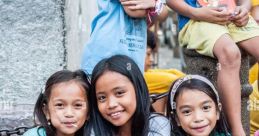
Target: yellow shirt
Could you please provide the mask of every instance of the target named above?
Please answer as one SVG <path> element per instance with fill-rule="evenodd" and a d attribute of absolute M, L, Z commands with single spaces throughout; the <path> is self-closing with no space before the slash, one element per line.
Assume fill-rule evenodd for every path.
<path fill-rule="evenodd" d="M 250 68 L 249 73 L 249 83 L 252 84 L 256 81 L 254 80 L 257 80 L 258 74 L 258 64 L 257 63 L 255 64 Z"/>
<path fill-rule="evenodd" d="M 168 91 L 172 83 L 177 79 L 184 76 L 185 74 L 178 70 L 174 69 L 150 69 L 144 73 L 144 77 L 146 81 L 149 91 L 150 94 L 159 93 L 163 93 Z"/>
<path fill-rule="evenodd" d="M 252 6 L 258 6 L 259 4 L 259 0 L 251 0 L 252 4 Z"/>
<path fill-rule="evenodd" d="M 250 102 L 250 134 L 251 136 L 256 132 L 254 131 L 259 130 L 259 98 L 258 85 L 256 80 L 253 85 L 253 91 L 251 95 L 249 96 Z"/>
<path fill-rule="evenodd" d="M 254 136 L 253 135 L 257 129 L 258 131 L 259 129 L 259 96 L 257 80 L 258 80 L 258 64 L 255 64 L 249 71 L 249 79 L 250 85 L 251 83 L 253 87 L 253 91 L 252 93 L 249 97 L 250 103 L 249 102 L 250 106 L 250 136 Z"/>

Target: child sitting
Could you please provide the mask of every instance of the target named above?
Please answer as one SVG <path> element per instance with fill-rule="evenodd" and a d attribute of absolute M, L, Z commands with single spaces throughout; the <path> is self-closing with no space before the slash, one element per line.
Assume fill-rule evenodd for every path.
<path fill-rule="evenodd" d="M 241 121 L 241 89 L 239 73 L 240 72 L 241 58 L 240 48 L 245 50 L 259 61 L 259 27 L 253 18 L 248 13 L 250 6 L 250 0 L 244 0 L 240 2 L 238 6 L 235 7 L 234 11 L 230 11 L 225 7 L 204 6 L 200 7 L 198 0 L 168 0 L 167 2 L 168 6 L 172 8 L 179 13 L 179 27 L 180 31 L 179 36 L 179 44 L 189 49 L 194 49 L 200 54 L 218 59 L 219 65 L 218 63 L 217 87 L 222 101 L 223 107 L 233 135 L 238 136 L 246 136 Z M 211 4 L 216 6 L 217 4 Z"/>

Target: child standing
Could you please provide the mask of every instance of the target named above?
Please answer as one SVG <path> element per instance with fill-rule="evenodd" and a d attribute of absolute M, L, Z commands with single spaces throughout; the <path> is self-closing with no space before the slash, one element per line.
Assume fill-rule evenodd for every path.
<path fill-rule="evenodd" d="M 126 55 L 132 58 L 138 65 L 143 73 L 144 69 L 144 62 L 146 47 L 146 43 L 147 33 L 146 35 L 147 28 L 146 17 L 147 13 L 147 9 L 157 7 L 157 12 L 161 12 L 163 6 L 160 0 L 159 0 L 160 4 L 154 0 L 150 0 L 146 1 L 147 3 L 143 5 L 144 0 L 137 0 L 142 3 L 134 3 L 135 1 L 122 1 L 122 3 L 118 0 L 97 0 L 99 8 L 99 13 L 94 19 L 92 23 L 92 28 L 90 38 L 84 49 L 81 64 L 82 69 L 89 74 L 91 74 L 94 67 L 100 60 L 111 56 L 117 54 L 121 54 Z M 161 4 L 162 6 L 154 6 Z M 132 3 L 127 3 L 129 2 L 134 2 Z"/>
<path fill-rule="evenodd" d="M 89 80 L 87 76 L 83 71 L 79 70 L 73 72 L 66 70 L 62 70 L 53 74 L 46 82 L 45 91 L 40 94 L 37 101 L 35 105 L 34 113 L 35 121 L 35 124 L 40 126 L 31 129 L 26 132 L 23 136 L 64 136 L 68 135 L 75 136 L 83 136 L 84 132 L 83 127 L 85 123 L 88 118 L 88 112 L 89 108 L 88 100 L 90 85 Z M 37 124 L 38 121 L 41 124 Z"/>
<path fill-rule="evenodd" d="M 239 48 L 243 49 L 253 56 L 259 61 L 259 27 L 256 23 L 253 18 L 248 15 L 248 13 L 250 6 L 250 0 L 239 1 L 240 5 L 236 7 L 234 12 L 231 12 L 221 7 L 198 7 L 197 0 L 168 0 L 167 4 L 179 13 L 179 27 L 180 31 L 179 36 L 179 41 L 181 46 L 185 46 L 189 49 L 195 49 L 198 53 L 218 59 L 219 65 L 219 69 L 217 77 L 217 86 L 219 89 L 219 93 L 222 99 L 223 107 L 224 110 L 234 136 L 246 136 L 241 122 L 241 89 L 239 73 L 241 62 L 241 54 Z"/>
<path fill-rule="evenodd" d="M 130 136 L 134 135 L 139 136 L 170 136 L 170 123 L 168 119 L 162 115 L 158 114 L 154 114 L 149 111 L 154 111 L 151 107 L 150 102 L 148 91 L 145 81 L 142 74 L 140 70 L 134 61 L 128 57 L 124 55 L 116 55 L 109 58 L 101 60 L 95 67 L 93 71 L 91 83 L 93 88 L 90 94 L 90 101 L 93 103 L 90 108 L 90 119 L 87 134 L 93 128 L 95 135 L 102 136 Z"/>
<path fill-rule="evenodd" d="M 178 136 L 188 136 L 186 135 L 193 136 L 230 136 L 224 116 L 221 110 L 221 104 L 219 101 L 219 97 L 217 92 L 213 85 L 210 81 L 203 77 L 198 75 L 188 75 L 175 81 L 170 89 L 169 95 L 168 108 L 168 115 L 172 123 L 173 129 L 173 135 Z"/>

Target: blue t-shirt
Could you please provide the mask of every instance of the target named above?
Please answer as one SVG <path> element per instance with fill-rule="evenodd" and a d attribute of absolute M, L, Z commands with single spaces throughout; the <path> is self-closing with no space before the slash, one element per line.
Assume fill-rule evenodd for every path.
<path fill-rule="evenodd" d="M 131 17 L 127 15 L 122 6 L 119 0 L 97 0 L 98 4 L 99 12 L 97 16 L 94 19 L 92 23 L 90 39 L 84 48 L 83 53 L 81 65 L 81 69 L 82 69 L 89 74 L 91 74 L 94 67 L 99 61 L 103 59 L 117 54 L 126 55 L 132 58 L 138 65 L 142 72 L 144 71 L 144 60 L 146 52 L 146 44 L 147 30 L 147 26 L 145 18 L 141 18 L 136 19 Z"/>
<path fill-rule="evenodd" d="M 31 129 L 30 129 L 23 134 L 22 136 L 46 136 L 46 133 L 44 128 L 35 127 Z"/>
<path fill-rule="evenodd" d="M 187 17 L 179 14 L 178 17 L 179 30 L 181 30 L 190 19 L 190 18 Z M 193 7 L 198 7 L 197 2 L 197 0 L 185 0 L 185 2 L 189 5 Z"/>

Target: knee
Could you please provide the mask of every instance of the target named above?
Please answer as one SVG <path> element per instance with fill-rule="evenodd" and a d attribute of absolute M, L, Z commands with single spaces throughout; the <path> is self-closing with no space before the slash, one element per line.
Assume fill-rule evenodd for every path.
<path fill-rule="evenodd" d="M 221 64 L 221 65 L 230 66 L 236 67 L 240 66 L 241 62 L 241 54 L 239 48 L 236 46 L 226 46 L 228 45 L 224 46 L 222 50 L 221 55 L 218 56 L 218 59 Z"/>

